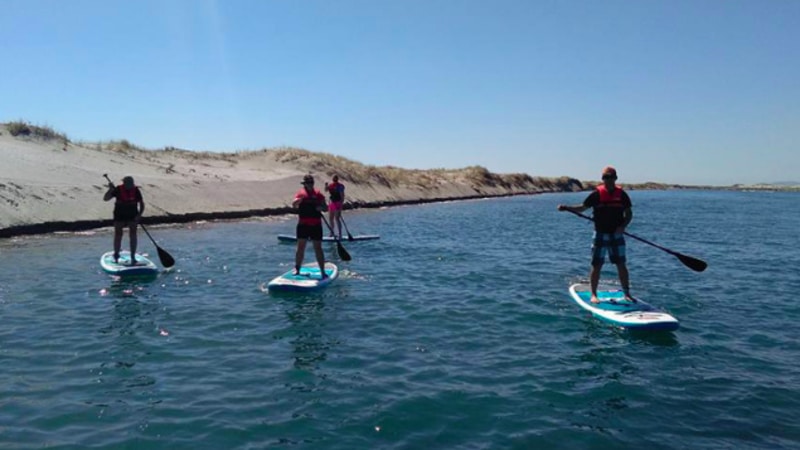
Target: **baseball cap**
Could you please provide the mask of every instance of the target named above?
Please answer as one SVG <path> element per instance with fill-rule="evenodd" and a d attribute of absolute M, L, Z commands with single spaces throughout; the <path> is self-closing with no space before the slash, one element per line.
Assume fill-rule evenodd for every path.
<path fill-rule="evenodd" d="M 305 175 L 301 184 L 314 184 L 314 179 L 312 175 Z"/>

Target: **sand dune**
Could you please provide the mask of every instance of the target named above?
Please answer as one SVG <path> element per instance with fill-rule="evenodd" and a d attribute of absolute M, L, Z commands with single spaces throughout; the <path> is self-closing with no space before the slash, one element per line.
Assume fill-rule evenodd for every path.
<path fill-rule="evenodd" d="M 0 237 L 31 233 L 92 228 L 109 225 L 113 204 L 102 199 L 107 187 L 103 173 L 118 183 L 124 175 L 132 175 L 143 192 L 146 204 L 145 221 L 149 223 L 181 222 L 197 218 L 240 217 L 286 213 L 304 173 L 314 173 L 320 187 L 334 173 L 339 173 L 346 184 L 349 206 L 364 207 L 419 202 L 580 189 L 580 182 L 568 178 L 552 179 L 536 178 L 521 174 L 497 175 L 476 167 L 459 170 L 414 170 L 367 166 L 339 157 L 296 149 L 278 149 L 233 153 L 199 153 L 177 149 L 154 150 L 139 149 L 124 141 L 111 143 L 76 143 L 59 138 L 37 136 L 33 134 L 12 136 L 6 124 L 0 127 Z"/>

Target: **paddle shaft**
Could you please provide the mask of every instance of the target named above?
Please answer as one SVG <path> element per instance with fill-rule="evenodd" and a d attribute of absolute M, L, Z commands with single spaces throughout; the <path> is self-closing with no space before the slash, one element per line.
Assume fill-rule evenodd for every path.
<path fill-rule="evenodd" d="M 345 261 L 350 261 L 351 257 L 340 241 L 335 235 L 333 230 L 331 226 L 325 218 L 323 214 L 320 214 L 320 217 L 330 231 L 333 236 L 334 234 L 334 239 L 336 243 L 337 247 L 337 251 L 341 259 Z"/>
<path fill-rule="evenodd" d="M 634 239 L 652 246 L 672 255 L 677 257 L 682 263 L 691 269 L 696 271 L 701 272 L 707 267 L 707 263 L 701 260 L 680 253 L 664 247 L 625 231 L 624 234 Z M 594 222 L 594 219 L 579 212 L 566 209 L 570 212 L 587 220 Z"/>
<path fill-rule="evenodd" d="M 343 217 L 342 211 L 340 209 L 339 214 L 339 218 L 344 226 L 348 236 L 348 240 L 351 241 L 355 240 L 350 232 L 348 227 Z"/>

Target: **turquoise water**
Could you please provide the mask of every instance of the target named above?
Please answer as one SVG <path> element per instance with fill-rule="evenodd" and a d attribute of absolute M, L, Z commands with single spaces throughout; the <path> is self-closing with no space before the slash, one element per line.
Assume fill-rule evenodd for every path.
<path fill-rule="evenodd" d="M 278 243 L 276 235 L 294 232 L 292 219 L 194 224 L 190 226 L 149 228 L 161 246 L 178 260 L 174 270 L 151 281 L 117 282 L 101 272 L 98 258 L 112 243 L 108 229 L 81 235 L 53 235 L 0 241 L 0 448 L 260 449 L 265 448 L 353 449 L 614 448 L 797 448 L 800 444 L 800 364 L 798 293 L 800 289 L 800 198 L 797 194 L 730 192 L 632 192 L 636 217 L 630 233 L 710 263 L 705 273 L 692 272 L 667 253 L 630 239 L 628 245 L 633 292 L 681 320 L 678 332 L 633 333 L 613 328 L 587 315 L 567 296 L 568 285 L 587 277 L 591 223 L 555 209 L 558 203 L 579 203 L 585 194 L 557 194 L 348 212 L 345 217 L 352 233 L 380 233 L 380 241 L 343 242 L 353 261 L 340 264 L 341 278 L 325 291 L 309 295 L 265 293 L 264 284 L 291 267 L 294 245 Z M 156 251 L 142 233 L 139 244 L 156 260 Z M 327 255 L 336 261 L 334 244 L 325 244 Z M 610 265 L 603 280 L 617 280 Z"/>

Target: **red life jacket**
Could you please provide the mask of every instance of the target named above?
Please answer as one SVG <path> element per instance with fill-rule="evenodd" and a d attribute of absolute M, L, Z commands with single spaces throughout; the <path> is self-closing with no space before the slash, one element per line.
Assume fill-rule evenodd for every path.
<path fill-rule="evenodd" d="M 136 193 L 138 188 L 134 185 L 131 189 L 127 189 L 123 183 L 117 187 L 118 191 L 118 194 L 116 203 L 129 204 L 134 204 L 137 202 Z"/>
<path fill-rule="evenodd" d="M 310 194 L 303 188 L 297 193 L 295 198 L 300 198 L 301 201 L 298 207 L 299 224 L 306 225 L 321 225 L 322 221 L 321 218 L 322 216 L 320 212 L 315 208 L 324 201 L 324 196 L 316 189 Z"/>
<path fill-rule="evenodd" d="M 609 192 L 609 191 L 604 184 L 602 184 L 596 187 L 599 194 L 599 207 L 612 207 L 623 208 L 624 206 L 622 199 L 623 193 L 622 187 L 616 186 L 613 192 Z"/>

